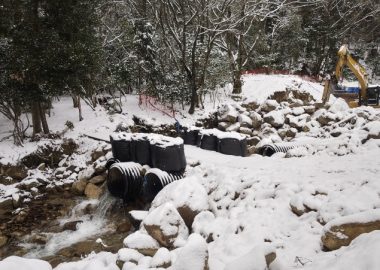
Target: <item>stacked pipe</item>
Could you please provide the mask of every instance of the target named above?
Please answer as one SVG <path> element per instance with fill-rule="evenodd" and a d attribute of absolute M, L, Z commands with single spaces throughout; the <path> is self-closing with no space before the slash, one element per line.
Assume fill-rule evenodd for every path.
<path fill-rule="evenodd" d="M 140 198 L 151 201 L 163 187 L 172 182 L 183 178 L 186 165 L 183 142 L 182 138 L 172 138 L 156 134 L 124 133 L 118 133 L 110 136 L 113 156 L 106 164 L 108 171 L 107 185 L 111 195 L 121 198 L 126 202 L 130 202 Z"/>
<path fill-rule="evenodd" d="M 247 144 L 246 137 L 236 132 L 225 132 L 215 129 L 202 129 L 191 128 L 185 129 L 182 133 L 182 137 L 186 144 L 196 145 L 201 148 L 207 150 L 216 151 L 225 154 L 229 155 L 242 156 L 246 156 L 247 150 Z"/>

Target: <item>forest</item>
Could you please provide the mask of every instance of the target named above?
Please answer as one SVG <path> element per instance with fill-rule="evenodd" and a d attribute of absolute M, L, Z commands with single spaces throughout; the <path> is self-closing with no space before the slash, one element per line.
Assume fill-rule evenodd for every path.
<path fill-rule="evenodd" d="M 81 118 L 81 101 L 95 109 L 99 101 L 96 96 L 104 92 L 116 98 L 130 92 L 151 97 L 168 106 L 179 104 L 184 107 L 189 105 L 189 114 L 202 106 L 204 95 L 229 83 L 233 84 L 233 93 L 238 95 L 241 91 L 242 83 L 241 77 L 244 72 L 258 69 L 277 70 L 312 76 L 321 76 L 333 72 L 337 51 L 342 44 L 349 44 L 350 49 L 369 72 L 369 80 L 376 81 L 380 73 L 380 4 L 378 0 L 173 0 L 68 0 L 64 1 L 46 0 L 0 0 L 0 113 L 13 122 L 14 128 L 13 134 L 15 145 L 23 144 L 28 127 L 33 126 L 33 136 L 40 134 L 49 134 L 49 126 L 46 118 L 53 99 L 65 95 L 71 96 Z M 116 102 L 114 110 L 121 112 L 121 106 Z"/>

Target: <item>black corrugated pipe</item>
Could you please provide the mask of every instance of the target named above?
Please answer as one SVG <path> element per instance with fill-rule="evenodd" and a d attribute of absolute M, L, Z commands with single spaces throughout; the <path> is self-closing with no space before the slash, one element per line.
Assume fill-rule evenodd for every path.
<path fill-rule="evenodd" d="M 260 155 L 267 156 L 269 157 L 276 153 L 282 152 L 283 153 L 287 153 L 289 150 L 300 147 L 305 147 L 305 145 L 297 144 L 290 144 L 292 143 L 287 144 L 283 144 L 279 143 L 280 144 L 269 144 L 261 146 L 258 152 Z"/>
<path fill-rule="evenodd" d="M 148 201 L 152 201 L 154 198 L 159 192 L 161 190 L 167 185 L 175 181 L 182 179 L 185 175 L 182 173 L 168 173 L 164 171 L 157 169 L 151 169 L 145 174 L 144 181 L 144 186 L 143 190 L 144 198 Z"/>
<path fill-rule="evenodd" d="M 144 180 L 143 172 L 143 168 L 140 164 L 132 162 L 122 162 L 120 163 L 115 163 L 111 165 L 108 171 L 107 184 L 108 189 L 110 193 L 114 196 L 121 198 L 126 202 L 130 202 L 135 200 L 142 195 L 143 180 Z"/>

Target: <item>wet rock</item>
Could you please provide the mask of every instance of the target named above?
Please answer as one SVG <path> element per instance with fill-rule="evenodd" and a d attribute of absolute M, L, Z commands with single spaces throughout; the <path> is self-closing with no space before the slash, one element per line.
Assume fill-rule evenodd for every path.
<path fill-rule="evenodd" d="M 46 235 L 40 234 L 36 234 L 31 237 L 29 241 L 32 243 L 35 243 L 41 245 L 45 245 L 47 243 L 47 239 L 48 240 Z"/>
<path fill-rule="evenodd" d="M 11 177 L 3 175 L 0 175 L 0 184 L 7 185 L 11 185 L 16 183 L 19 182 L 18 180 L 14 179 Z"/>
<path fill-rule="evenodd" d="M 27 177 L 27 169 L 24 165 L 20 164 L 21 165 L 10 165 L 5 171 L 4 175 L 11 177 L 13 179 L 17 180 L 21 180 Z"/>
<path fill-rule="evenodd" d="M 376 209 L 335 219 L 326 224 L 324 228 L 324 233 L 321 239 L 324 246 L 326 248 L 329 250 L 335 250 L 340 248 L 340 247 L 349 245 L 353 239 L 364 233 L 368 233 L 375 230 L 380 230 L 380 209 Z"/>
<path fill-rule="evenodd" d="M 62 230 L 66 230 L 75 231 L 77 230 L 77 225 L 83 222 L 82 220 L 77 220 L 75 221 L 67 222 L 63 225 Z"/>
<path fill-rule="evenodd" d="M 4 198 L 0 199 L 0 215 L 4 214 L 5 213 L 13 211 L 13 201 L 11 197 L 6 197 L 8 198 Z"/>
<path fill-rule="evenodd" d="M 96 176 L 90 179 L 89 182 L 90 183 L 97 185 L 104 183 L 106 179 L 105 175 L 99 175 L 97 176 Z"/>
<path fill-rule="evenodd" d="M 6 245 L 8 241 L 8 237 L 4 235 L 0 235 L 0 248 Z"/>
<path fill-rule="evenodd" d="M 87 182 L 82 180 L 78 180 L 80 181 L 75 181 L 72 185 L 72 186 L 71 190 L 74 195 L 79 195 L 79 196 L 84 194 L 85 189 L 87 185 Z"/>
<path fill-rule="evenodd" d="M 103 192 L 103 189 L 91 183 L 88 183 L 86 187 L 84 192 L 87 197 L 87 198 L 92 199 L 99 199 Z"/>
<path fill-rule="evenodd" d="M 174 247 L 186 240 L 188 236 L 188 229 L 184 221 L 172 203 L 166 203 L 152 210 L 148 215 L 143 221 L 143 225 L 150 236 L 163 246 L 170 248 Z"/>
<path fill-rule="evenodd" d="M 116 231 L 120 233 L 125 233 L 130 231 L 132 227 L 131 221 L 127 220 L 123 222 L 118 225 Z"/>

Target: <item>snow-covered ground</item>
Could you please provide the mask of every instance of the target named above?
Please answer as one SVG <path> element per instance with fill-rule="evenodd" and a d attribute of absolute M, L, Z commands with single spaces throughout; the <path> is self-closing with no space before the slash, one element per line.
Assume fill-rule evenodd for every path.
<path fill-rule="evenodd" d="M 209 210 L 198 215 L 192 225 L 193 233 L 214 239 L 207 244 L 209 266 L 211 270 L 228 269 L 264 269 L 258 255 L 266 249 L 275 250 L 277 257 L 270 267 L 271 270 L 301 269 L 310 270 L 332 269 L 373 270 L 379 269 L 380 232 L 376 231 L 359 236 L 350 245 L 331 252 L 323 252 L 321 240 L 324 224 L 337 218 L 380 208 L 380 140 L 371 139 L 353 153 L 343 156 L 331 155 L 327 152 L 299 157 L 284 158 L 284 154 L 276 154 L 270 158 L 256 155 L 245 157 L 230 156 L 185 145 L 185 154 L 189 164 L 201 164 L 194 167 L 188 167 L 186 180 L 194 182 L 194 187 L 198 185 L 204 188 L 204 194 Z M 120 122 L 131 123 L 134 114 L 156 123 L 173 123 L 174 120 L 158 111 L 138 106 L 138 97 L 129 95 L 124 105 L 125 115 L 107 115 L 103 109 L 98 109 L 95 113 L 85 106 L 83 123 L 78 121 L 76 111 L 71 108 L 71 98 L 62 98 L 60 103 L 55 104 L 52 116 L 48 121 L 53 132 L 63 130 L 65 121 L 72 121 L 75 127 L 73 131 L 69 131 L 66 136 L 76 138 L 85 134 L 107 139 Z M 310 93 L 317 99 L 321 98 L 323 86 L 303 80 L 295 76 L 273 75 L 250 75 L 244 77 L 243 97 L 248 101 L 262 102 L 273 93 L 291 86 Z M 56 270 L 119 269 L 116 265 L 117 255 L 109 253 L 90 254 L 80 262 L 60 264 Z M 0 270 L 52 269 L 41 261 L 29 261 L 16 257 L 10 257 L 0 262 Z M 183 124 L 191 124 L 220 104 L 233 101 L 226 97 L 230 89 L 223 89 L 217 95 L 215 104 L 211 101 L 207 103 L 206 109 L 191 117 L 183 111 L 177 114 L 177 119 Z M 30 152 L 36 147 L 35 143 L 26 143 L 26 148 L 14 147 L 9 140 L 0 143 L 0 161 L 14 162 L 24 152 Z M 139 267 L 132 263 L 124 265 L 123 270 L 148 269 L 154 260 L 140 254 L 138 258 Z M 290 202 L 294 205 L 308 205 L 313 210 L 299 217 L 291 211 Z M 196 255 L 181 259 L 184 265 L 174 264 L 170 269 L 194 269 L 191 259 Z M 174 261 L 179 259 L 181 252 L 177 249 L 169 253 L 163 252 L 162 258 L 171 257 Z M 2 119 L 0 123 L 0 136 L 7 135 L 10 124 Z M 170 197 L 180 199 L 187 194 L 182 190 L 169 190 L 175 193 Z M 178 243 L 182 250 L 187 248 L 186 239 L 182 239 L 185 243 Z M 200 243 L 193 234 L 188 242 Z"/>

